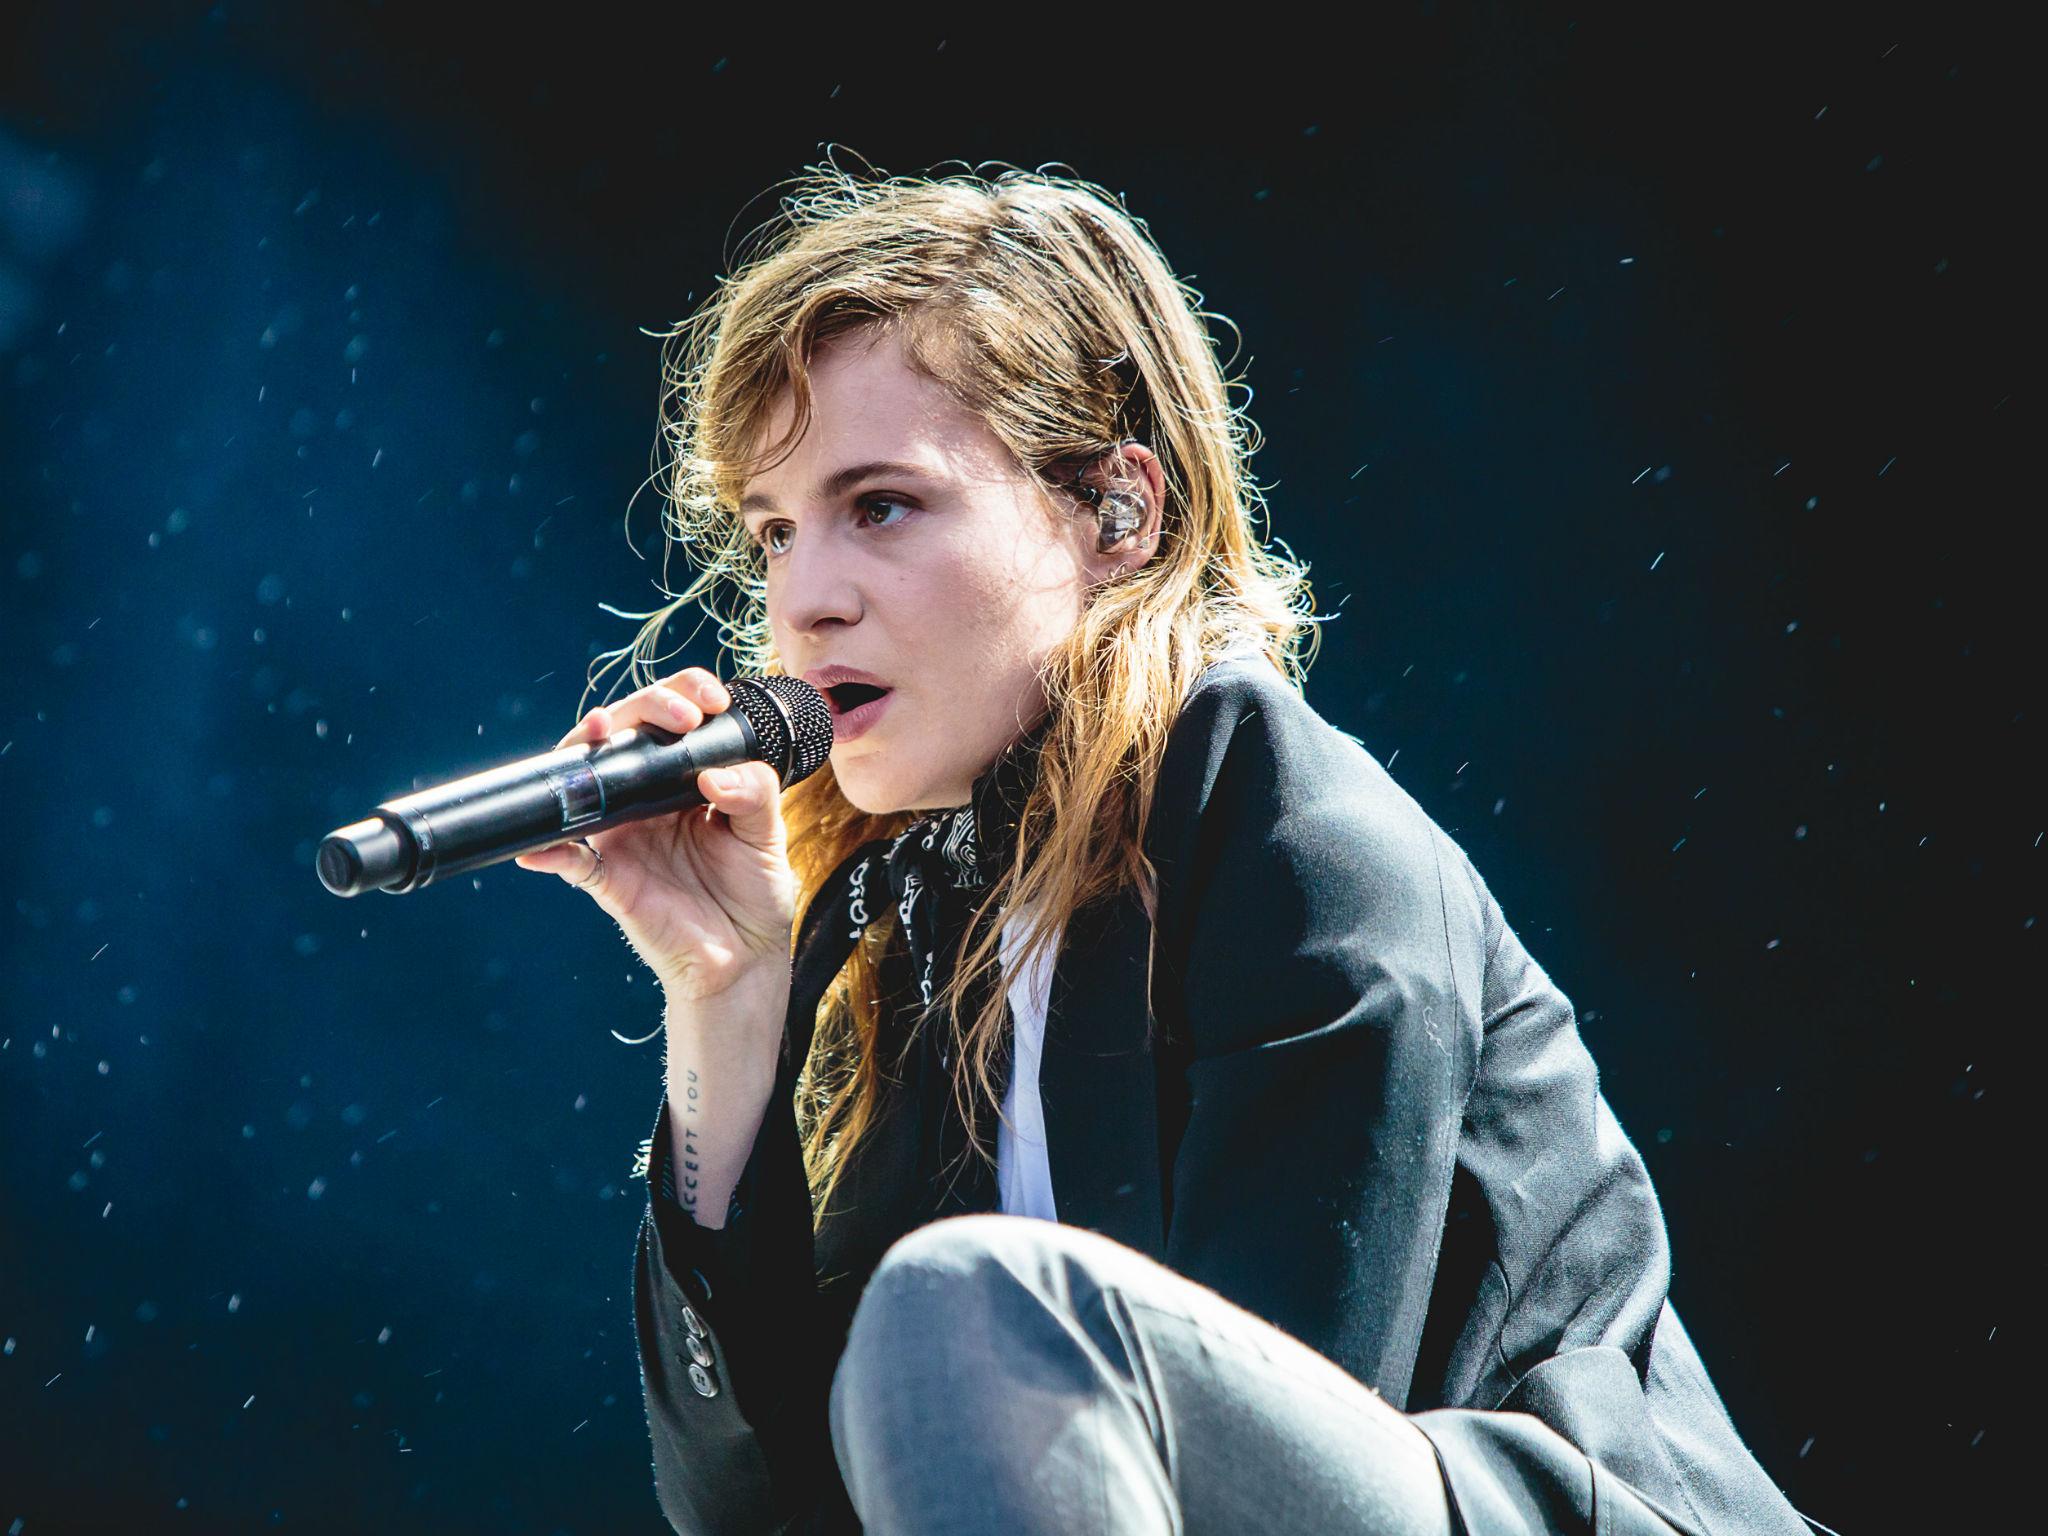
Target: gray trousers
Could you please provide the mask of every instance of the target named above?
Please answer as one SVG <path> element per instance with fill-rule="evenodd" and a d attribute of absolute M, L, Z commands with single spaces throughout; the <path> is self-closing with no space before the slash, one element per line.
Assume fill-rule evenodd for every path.
<path fill-rule="evenodd" d="M 1444 1536 L 1452 1529 L 1442 1474 L 1427 1438 L 1400 1412 L 1338 1366 L 1273 1325 L 1130 1248 L 1089 1230 L 1021 1216 L 976 1213 L 918 1227 L 889 1248 L 864 1290 L 830 1392 L 832 1445 L 854 1507 L 871 1536 L 972 1532 L 1203 1536 L 1309 1532 L 1371 1536 Z"/>

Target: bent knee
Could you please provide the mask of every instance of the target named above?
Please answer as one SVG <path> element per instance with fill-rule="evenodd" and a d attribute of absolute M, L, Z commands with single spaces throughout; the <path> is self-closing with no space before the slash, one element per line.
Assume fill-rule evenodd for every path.
<path fill-rule="evenodd" d="M 991 1283 L 1032 1267 L 1030 1234 L 1012 1231 L 1014 1226 L 1041 1225 L 1024 1218 L 978 1213 L 945 1218 L 923 1225 L 897 1239 L 884 1252 L 866 1283 L 856 1313 L 856 1322 L 875 1323 L 904 1313 L 915 1327 L 921 1317 L 926 1328 L 950 1309 L 974 1305 L 976 1297 Z"/>
<path fill-rule="evenodd" d="M 899 1359 L 908 1347 L 927 1357 L 954 1339 L 986 1335 L 1022 1313 L 1059 1303 L 1066 1286 L 1048 1282 L 1060 1268 L 1056 1224 L 1036 1219 L 992 1213 L 972 1213 L 933 1221 L 900 1237 L 885 1251 L 865 1285 L 851 1322 L 849 1354 L 857 1343 L 885 1358 Z"/>
<path fill-rule="evenodd" d="M 1107 1239 L 1045 1220 L 993 1213 L 973 1213 L 934 1221 L 901 1237 L 883 1253 L 856 1307 L 831 1389 L 836 1425 L 857 1409 L 869 1424 L 893 1423 L 925 1411 L 916 1405 L 943 1403 L 952 1420 L 967 1421 L 1020 1385 L 1061 1393 L 1086 1393 L 1096 1386 L 1095 1365 L 1078 1343 L 1108 1327 L 1096 1302 L 1103 1287 L 1091 1262 Z M 1115 1338 L 1098 1339 L 1096 1352 L 1114 1352 Z M 1006 1384 L 999 1394 L 986 1390 L 992 1381 Z"/>
<path fill-rule="evenodd" d="M 903 1391 L 913 1376 L 950 1374 L 961 1341 L 986 1336 L 979 1319 L 989 1310 L 985 1296 L 995 1264 L 991 1247 L 979 1227 L 982 1216 L 951 1217 L 918 1228 L 896 1240 L 883 1254 L 865 1285 L 854 1311 L 834 1382 L 834 1396 L 862 1400 L 875 1390 Z"/>
<path fill-rule="evenodd" d="M 908 1350 L 935 1364 L 960 1348 L 978 1352 L 993 1344 L 1025 1344 L 1099 1313 L 1101 1293 L 1131 1279 L 1125 1261 L 1147 1262 L 1098 1234 L 1047 1220 L 997 1213 L 976 1213 L 939 1219 L 903 1235 L 886 1250 L 869 1279 L 853 1318 L 853 1332 L 875 1357 L 900 1361 Z"/>

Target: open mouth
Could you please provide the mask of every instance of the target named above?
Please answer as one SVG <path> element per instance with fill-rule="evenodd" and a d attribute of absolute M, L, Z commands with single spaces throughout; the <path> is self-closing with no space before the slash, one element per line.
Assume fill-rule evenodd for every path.
<path fill-rule="evenodd" d="M 836 715 L 845 715 L 887 694 L 890 690 L 873 685 L 861 683 L 842 683 L 824 690 Z"/>

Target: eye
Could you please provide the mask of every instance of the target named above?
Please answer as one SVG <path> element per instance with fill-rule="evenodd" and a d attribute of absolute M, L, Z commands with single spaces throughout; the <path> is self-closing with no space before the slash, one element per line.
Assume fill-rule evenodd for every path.
<path fill-rule="evenodd" d="M 864 515 L 876 507 L 893 507 L 905 510 L 910 510 L 909 504 L 891 495 L 883 493 L 876 493 L 861 498 L 858 505 Z M 872 527 L 885 526 L 869 523 L 864 526 Z"/>
<path fill-rule="evenodd" d="M 856 515 L 862 519 L 861 526 L 876 531 L 885 531 L 900 526 L 901 520 L 879 523 L 867 520 L 876 508 L 896 509 L 906 512 L 915 509 L 910 502 L 886 493 L 872 493 L 857 499 Z M 773 542 L 776 530 L 790 527 L 785 520 L 770 520 L 763 523 L 752 541 L 770 557 L 786 552 L 786 546 L 778 546 Z"/>

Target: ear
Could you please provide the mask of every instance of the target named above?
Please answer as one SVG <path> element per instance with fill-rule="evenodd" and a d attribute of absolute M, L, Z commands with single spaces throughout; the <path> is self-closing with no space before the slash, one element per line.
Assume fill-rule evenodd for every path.
<path fill-rule="evenodd" d="M 1098 515 L 1084 515 L 1078 521 L 1083 539 L 1084 561 L 1091 585 L 1114 579 L 1122 566 L 1127 574 L 1147 564 L 1157 553 L 1162 526 L 1165 491 L 1163 468 L 1151 448 L 1132 440 L 1122 444 L 1083 474 L 1084 483 L 1103 491 L 1103 501 L 1119 493 L 1137 504 L 1138 516 L 1135 529 L 1106 552 L 1097 548 L 1100 526 Z"/>

